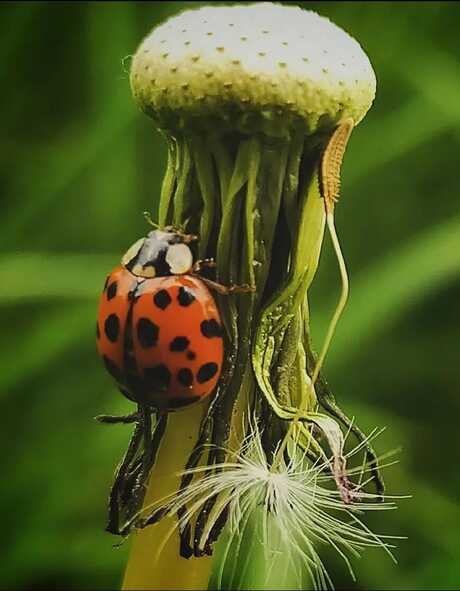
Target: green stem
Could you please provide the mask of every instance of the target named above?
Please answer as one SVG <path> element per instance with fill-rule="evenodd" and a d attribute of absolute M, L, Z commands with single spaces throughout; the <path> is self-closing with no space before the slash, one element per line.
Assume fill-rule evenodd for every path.
<path fill-rule="evenodd" d="M 195 167 L 200 191 L 203 202 L 203 208 L 200 221 L 198 252 L 199 258 L 205 258 L 212 229 L 215 215 L 216 191 L 215 181 L 213 171 L 213 165 L 212 156 L 206 142 L 199 136 L 193 136 L 191 146 L 195 161 Z"/>
<path fill-rule="evenodd" d="M 174 207 L 173 222 L 174 226 L 181 228 L 184 226 L 185 220 L 185 212 L 188 210 L 186 206 L 191 194 L 190 190 L 192 169 L 192 160 L 188 141 L 182 141 L 178 147 L 178 158 L 176 164 L 179 168 L 178 175 L 178 179 L 174 196 Z"/>
<path fill-rule="evenodd" d="M 168 158 L 166 171 L 161 190 L 159 210 L 159 222 L 160 226 L 166 226 L 169 215 L 169 210 L 176 180 L 176 158 L 177 146 L 173 139 L 168 142 Z"/>

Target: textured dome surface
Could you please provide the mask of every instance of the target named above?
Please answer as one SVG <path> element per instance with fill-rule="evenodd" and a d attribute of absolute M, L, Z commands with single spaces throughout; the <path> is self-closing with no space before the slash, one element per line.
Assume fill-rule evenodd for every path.
<path fill-rule="evenodd" d="M 375 94 L 376 80 L 371 64 L 358 43 L 349 35 L 326 18 L 294 6 L 284 6 L 268 3 L 258 3 L 253 5 L 215 6 L 185 11 L 155 28 L 143 41 L 133 59 L 131 69 L 131 84 L 134 95 L 143 110 L 152 115 L 160 127 L 187 126 L 187 120 L 200 120 L 210 116 L 226 122 L 232 118 L 240 120 L 244 113 L 252 113 L 252 124 L 264 126 L 263 121 L 269 122 L 287 116 L 304 121 L 310 133 L 321 127 L 328 127 L 349 116 L 357 123 L 362 119 L 371 105 Z"/>

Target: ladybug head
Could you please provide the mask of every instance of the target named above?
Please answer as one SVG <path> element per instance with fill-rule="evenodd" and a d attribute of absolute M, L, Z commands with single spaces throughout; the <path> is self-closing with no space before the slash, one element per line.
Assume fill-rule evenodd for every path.
<path fill-rule="evenodd" d="M 154 277 L 185 274 L 189 273 L 193 266 L 193 256 L 189 244 L 197 237 L 170 230 L 160 230 L 156 229 L 148 233 L 146 237 L 138 240 L 130 247 L 123 257 L 121 263 L 136 276 L 146 277 L 150 278 Z"/>

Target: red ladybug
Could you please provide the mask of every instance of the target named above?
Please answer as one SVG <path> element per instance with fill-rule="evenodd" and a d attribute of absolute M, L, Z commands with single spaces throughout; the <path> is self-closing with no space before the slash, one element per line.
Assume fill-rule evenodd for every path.
<path fill-rule="evenodd" d="M 117 469 L 109 500 L 109 515 L 107 531 L 119 535 L 128 535 L 133 527 L 143 527 L 139 514 L 145 493 L 146 482 L 166 426 L 168 413 L 205 399 L 215 390 L 222 370 L 224 350 L 222 323 L 216 303 L 208 287 L 224 294 L 240 291 L 251 291 L 247 286 L 229 288 L 195 275 L 203 265 L 214 265 L 212 260 L 194 262 L 189 244 L 197 238 L 170 228 L 154 230 L 131 246 L 120 263 L 107 278 L 100 301 L 97 325 L 97 349 L 108 371 L 116 381 L 122 393 L 137 404 L 137 411 L 127 416 L 102 415 L 96 418 L 102 423 L 135 423 L 135 428 L 125 456 Z M 156 422 L 152 423 L 152 415 L 156 415 Z"/>
<path fill-rule="evenodd" d="M 107 370 L 117 382 L 122 393 L 132 401 L 164 411 L 172 411 L 202 400 L 213 392 L 220 376 L 223 358 L 223 331 L 219 312 L 213 296 L 202 279 L 191 275 L 194 266 L 192 253 L 188 244 L 194 237 L 171 231 L 154 230 L 131 247 L 123 257 L 121 266 L 116 267 L 108 277 L 100 301 L 97 334 L 97 346 Z"/>

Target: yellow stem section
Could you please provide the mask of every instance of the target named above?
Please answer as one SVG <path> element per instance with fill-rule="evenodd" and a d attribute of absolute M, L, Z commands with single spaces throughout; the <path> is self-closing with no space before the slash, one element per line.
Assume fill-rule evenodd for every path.
<path fill-rule="evenodd" d="M 166 517 L 158 523 L 133 534 L 133 542 L 122 588 L 126 590 L 154 589 L 159 590 L 177 589 L 190 590 L 202 590 L 207 588 L 213 559 L 209 557 L 183 559 L 179 554 L 179 538 L 177 527 L 158 554 L 158 549 L 178 522 L 174 517 Z M 155 466 L 151 473 L 144 506 L 150 505 L 178 490 L 180 479 L 178 473 L 182 471 L 197 439 L 200 422 L 205 409 L 205 405 L 198 405 L 170 415 L 166 431 Z"/>

